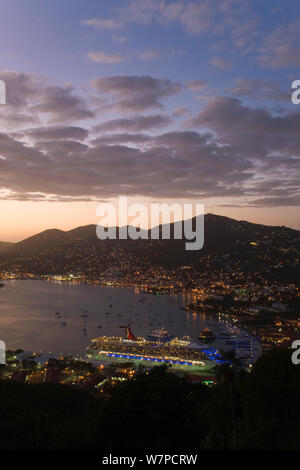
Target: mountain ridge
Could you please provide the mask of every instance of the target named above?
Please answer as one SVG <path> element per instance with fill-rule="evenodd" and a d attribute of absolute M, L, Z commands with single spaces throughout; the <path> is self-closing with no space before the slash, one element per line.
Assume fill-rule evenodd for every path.
<path fill-rule="evenodd" d="M 76 273 L 87 279 L 133 279 L 147 278 L 147 272 L 152 277 L 154 272 L 158 275 L 173 276 L 175 271 L 187 266 L 197 273 L 203 273 L 211 279 L 230 274 L 234 277 L 247 272 L 255 281 L 262 273 L 269 279 L 287 282 L 300 282 L 300 231 L 281 226 L 270 226 L 232 219 L 228 217 L 206 214 L 204 226 L 204 247 L 199 250 L 186 250 L 186 239 L 173 239 L 174 223 L 170 226 L 171 235 L 170 239 L 161 239 L 162 225 L 159 226 L 158 239 L 111 239 L 99 240 L 96 235 L 96 225 L 83 226 L 67 231 L 56 229 L 47 230 L 5 248 L 0 254 L 0 267 L 3 272 L 28 273 L 35 275 L 46 275 Z M 195 217 L 191 222 L 196 223 Z"/>
<path fill-rule="evenodd" d="M 84 243 L 94 247 L 96 249 L 110 247 L 114 244 L 133 251 L 138 250 L 142 248 L 149 252 L 149 247 L 145 244 L 151 239 L 150 235 L 151 229 L 148 230 L 148 240 L 130 240 L 129 238 L 124 240 L 99 240 L 96 235 L 96 224 L 89 224 L 65 231 L 58 229 L 48 229 L 25 239 L 15 244 L 3 244 L 3 248 L 0 252 L 1 256 L 13 257 L 16 256 L 27 256 L 46 252 L 74 246 L 74 250 L 79 248 L 83 249 Z M 221 252 L 234 246 L 237 242 L 262 240 L 266 239 L 271 240 L 300 237 L 300 231 L 282 226 L 271 226 L 249 222 L 244 220 L 239 221 L 228 217 L 208 213 L 204 217 L 204 246 L 201 252 Z M 182 258 L 191 258 L 194 252 L 186 253 L 182 253 L 186 240 L 176 240 L 172 239 L 172 234 L 170 240 L 161 239 L 162 229 L 163 225 L 158 225 L 159 240 L 151 240 L 155 246 L 160 249 L 163 247 L 166 251 L 170 251 L 169 255 L 177 257 L 181 252 Z M 170 224 L 171 234 L 174 233 L 174 227 L 178 222 Z M 192 223 L 195 229 L 196 218 L 192 218 Z M 118 239 L 118 233 L 119 227 L 116 227 Z M 155 249 L 153 249 L 153 255 L 155 258 Z"/>
<path fill-rule="evenodd" d="M 47 238 L 48 242 L 59 241 L 59 239 L 66 241 L 77 238 L 77 239 L 87 235 L 95 235 L 97 224 L 89 224 L 87 225 L 79 226 L 69 230 L 64 230 L 55 228 L 47 229 L 15 243 L 9 242 L 0 242 L 0 250 L 10 248 L 29 245 L 31 242 L 39 239 L 44 240 Z M 254 227 L 262 229 L 285 229 L 292 232 L 300 234 L 300 230 L 295 229 L 282 225 L 272 225 L 260 224 L 243 220 L 239 220 L 224 216 L 209 213 L 205 215 L 205 223 L 211 220 L 213 222 L 218 221 L 216 220 L 231 221 L 246 226 L 254 228 Z M 184 222 L 178 220 L 175 224 Z M 122 227 L 115 227 L 117 231 Z M 174 226 L 173 222 L 170 226 Z M 163 225 L 159 225 L 160 229 Z M 151 229 L 147 232 L 150 233 Z"/>

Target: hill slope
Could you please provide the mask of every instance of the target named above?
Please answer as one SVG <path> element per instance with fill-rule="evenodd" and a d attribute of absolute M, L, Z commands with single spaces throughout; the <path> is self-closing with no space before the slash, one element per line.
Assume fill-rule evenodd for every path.
<path fill-rule="evenodd" d="M 13 246 L 13 243 L 5 242 L 1 242 L 0 240 L 0 253 L 2 253 L 2 252 L 7 250 L 8 248 Z"/>
<path fill-rule="evenodd" d="M 208 214 L 205 217 L 204 231 L 205 235 L 203 249 L 198 251 L 185 251 L 186 240 L 166 240 L 160 239 L 118 240 L 99 240 L 96 235 L 96 226 L 92 225 L 80 227 L 67 232 L 59 230 L 48 230 L 9 247 L 2 251 L 1 258 L 2 267 L 41 274 L 73 272 L 79 272 L 98 278 L 100 274 L 109 272 L 112 276 L 137 271 L 144 272 L 152 266 L 160 266 L 170 269 L 175 269 L 183 265 L 189 265 L 200 271 L 213 269 L 217 269 L 225 264 L 230 265 L 232 270 L 239 269 L 243 271 L 267 271 L 271 266 L 273 270 L 279 267 L 284 274 L 283 266 L 290 271 L 294 279 L 293 270 L 298 269 L 297 264 L 300 241 L 300 232 L 295 230 L 280 226 L 274 227 L 256 224 L 245 221 L 239 221 L 226 217 Z M 171 225 L 171 235 L 175 228 Z M 158 229 L 161 236 L 162 227 Z"/>
<path fill-rule="evenodd" d="M 11 255 L 27 255 L 33 253 L 38 253 L 42 250 L 47 249 L 64 244 L 67 244 L 71 242 L 73 238 L 72 235 L 67 232 L 60 230 L 55 229 L 51 229 L 42 232 L 36 235 L 30 237 L 20 242 L 10 245 L 1 251 Z"/>

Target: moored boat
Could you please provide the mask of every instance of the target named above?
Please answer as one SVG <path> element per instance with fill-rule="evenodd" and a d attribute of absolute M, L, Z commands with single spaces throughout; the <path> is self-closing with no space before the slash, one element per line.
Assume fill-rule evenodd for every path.
<path fill-rule="evenodd" d="M 202 340 L 208 341 L 216 339 L 215 338 L 215 336 L 213 332 L 207 327 L 206 327 L 199 333 L 198 338 Z"/>

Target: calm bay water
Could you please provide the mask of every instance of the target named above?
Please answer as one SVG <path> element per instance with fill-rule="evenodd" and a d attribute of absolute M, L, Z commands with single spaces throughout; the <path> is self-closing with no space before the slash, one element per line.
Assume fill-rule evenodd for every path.
<path fill-rule="evenodd" d="M 64 284 L 45 281 L 8 281 L 0 291 L 0 339 L 5 341 L 8 349 L 22 348 L 27 350 L 69 354 L 82 354 L 92 338 L 104 335 L 122 336 L 125 330 L 119 329 L 121 325 L 130 324 L 135 335 L 140 336 L 146 336 L 151 330 L 164 327 L 174 336 L 180 336 L 189 335 L 195 341 L 199 332 L 206 324 L 215 320 L 214 315 L 199 315 L 184 311 L 181 307 L 194 300 L 191 296 L 183 295 L 147 295 L 135 293 L 133 288 L 114 288 L 95 286 Z"/>

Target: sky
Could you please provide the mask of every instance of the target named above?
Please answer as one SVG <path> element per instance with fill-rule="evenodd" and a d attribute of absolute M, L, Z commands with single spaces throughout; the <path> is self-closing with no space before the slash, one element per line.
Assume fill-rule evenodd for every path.
<path fill-rule="evenodd" d="M 256 0 L 82 0 L 44 2 L 40 0 L 1 0 L 0 29 L 0 79 L 6 83 L 6 105 L 0 104 L 0 240 L 17 241 L 49 228 L 71 229 L 77 226 L 98 222 L 96 212 L 99 203 L 116 199 L 120 195 L 127 195 L 137 202 L 191 202 L 204 204 L 206 211 L 239 219 L 272 225 L 284 225 L 300 229 L 299 207 L 300 203 L 300 105 L 291 104 L 292 82 L 300 77 L 300 5 L 298 1 Z"/>

